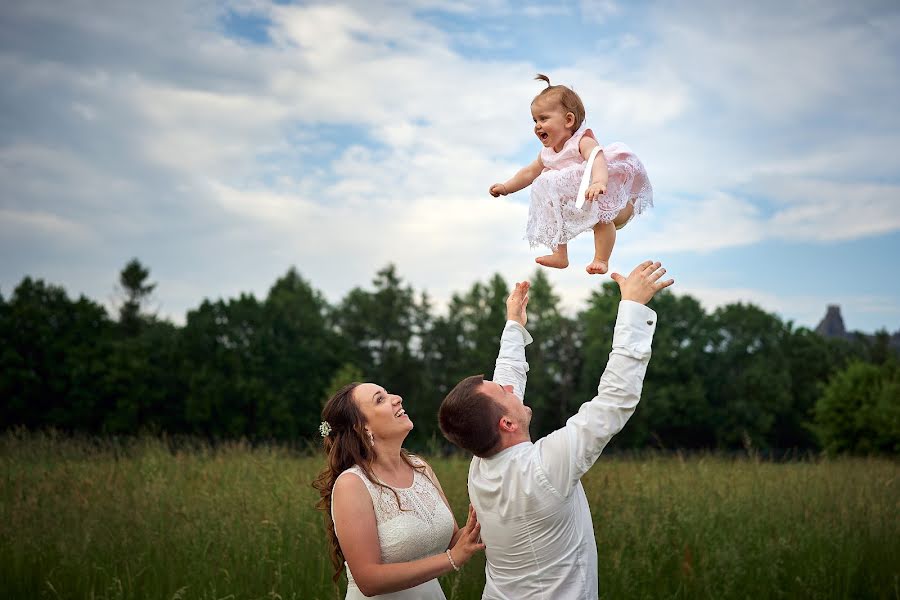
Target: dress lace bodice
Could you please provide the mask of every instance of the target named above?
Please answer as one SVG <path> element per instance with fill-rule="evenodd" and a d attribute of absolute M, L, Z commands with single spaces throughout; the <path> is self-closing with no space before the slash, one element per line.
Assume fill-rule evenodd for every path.
<path fill-rule="evenodd" d="M 385 488 L 369 480 L 361 468 L 355 466 L 346 470 L 339 477 L 355 475 L 363 481 L 370 495 L 375 513 L 382 563 L 393 563 L 413 561 L 443 552 L 447 549 L 453 533 L 454 519 L 435 485 L 425 473 L 416 470 L 410 488 Z M 435 579 L 428 590 L 415 588 L 407 592 L 419 591 L 409 597 L 421 598 L 426 597 L 425 593 L 435 591 L 444 597 Z M 348 598 L 351 598 L 351 589 L 357 587 L 348 567 Z M 391 594 L 391 598 L 406 597 Z M 397 496 L 401 502 L 398 507 Z"/>

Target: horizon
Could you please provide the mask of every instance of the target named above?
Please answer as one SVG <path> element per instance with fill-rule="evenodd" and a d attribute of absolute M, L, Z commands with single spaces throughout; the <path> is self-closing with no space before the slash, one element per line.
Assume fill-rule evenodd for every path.
<path fill-rule="evenodd" d="M 205 297 L 199 300 L 195 306 L 188 307 L 182 315 L 160 314 L 159 307 L 154 307 L 155 293 L 156 289 L 147 296 L 144 314 L 180 327 L 185 326 L 188 312 L 195 310 L 205 302 L 226 302 L 238 298 L 242 295 L 249 295 L 260 301 L 264 301 L 268 294 L 269 290 L 276 280 L 287 275 L 292 269 L 317 292 L 322 293 L 314 281 L 307 279 L 295 266 L 291 266 L 274 280 L 264 294 L 257 294 L 251 291 L 240 291 L 234 296 Z M 843 306 L 836 304 L 827 304 L 821 317 L 815 324 L 811 325 L 797 323 L 785 318 L 776 312 L 769 311 L 751 301 L 739 300 L 713 307 L 706 306 L 697 297 L 685 292 L 680 293 L 670 287 L 661 293 L 670 293 L 681 296 L 690 296 L 699 302 L 706 313 L 711 315 L 718 307 L 739 303 L 752 305 L 774 314 L 785 323 L 789 323 L 815 331 L 824 320 L 832 307 L 837 308 L 838 313 L 844 324 L 846 333 L 851 334 L 873 335 L 881 331 L 886 331 L 889 335 L 900 334 L 900 326 L 895 330 L 883 328 L 870 331 L 858 329 L 848 325 L 843 315 Z M 75 300 L 81 297 L 91 300 L 104 308 L 111 319 L 116 319 L 119 302 L 111 297 L 115 294 L 110 294 L 105 301 L 82 294 L 75 295 L 69 290 L 57 283 L 39 279 L 48 285 L 62 286 L 70 299 Z M 452 295 L 462 295 L 477 283 L 485 284 L 495 275 L 503 275 L 499 273 L 493 273 L 482 279 L 473 281 L 462 289 L 452 291 Z M 570 318 L 576 317 L 578 312 L 587 309 L 586 305 L 575 307 L 561 304 L 561 313 Z M 431 304 L 430 313 L 434 316 L 446 316 L 447 303 L 437 304 Z M 330 298 L 322 294 L 329 306 L 336 307 L 344 298 Z M 412 287 L 417 299 L 424 293 L 432 300 L 428 289 Z M 9 301 L 12 292 L 18 284 L 8 294 L 0 287 L 0 297 L 5 301 Z M 370 290 L 375 274 L 364 285 L 354 286 L 364 290 Z M 409 281 L 404 278 L 402 273 L 396 273 L 403 285 L 412 285 Z M 153 278 L 152 268 L 146 284 L 153 285 L 157 283 Z M 121 293 L 120 286 L 116 285 L 110 290 L 117 293 Z M 513 281 L 507 281 L 508 285 L 514 285 Z M 552 287 L 554 293 L 559 292 L 556 288 Z M 141 263 L 144 268 L 149 266 Z M 35 281 L 39 278 L 30 277 Z M 391 265 L 385 265 L 381 268 L 385 268 Z M 608 280 L 603 283 L 613 283 Z"/>

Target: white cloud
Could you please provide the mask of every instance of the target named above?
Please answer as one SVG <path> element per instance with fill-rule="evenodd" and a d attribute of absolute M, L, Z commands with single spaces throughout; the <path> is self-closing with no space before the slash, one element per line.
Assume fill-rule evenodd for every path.
<path fill-rule="evenodd" d="M 72 246 L 76 246 L 81 243 L 89 242 L 91 238 L 91 231 L 84 225 L 63 218 L 56 214 L 40 211 L 28 211 L 4 209 L 0 208 L 0 231 L 5 240 L 19 238 L 20 243 L 25 240 L 52 239 L 57 242 L 61 241 Z"/>
<path fill-rule="evenodd" d="M 652 254 L 663 255 L 673 252 L 697 251 L 708 252 L 724 248 L 753 244 L 767 238 L 766 225 L 758 209 L 753 203 L 723 192 L 714 192 L 698 200 L 673 197 L 662 199 L 665 204 L 660 210 L 651 209 L 646 215 L 636 216 L 634 221 L 619 235 L 623 238 L 633 238 L 633 242 Z M 643 225 L 638 232 L 633 232 L 637 224 Z"/>
<path fill-rule="evenodd" d="M 776 188 L 775 200 L 784 202 L 784 207 L 777 211 L 771 220 L 773 234 L 786 239 L 820 241 L 848 240 L 889 233 L 900 229 L 900 186 L 869 183 L 851 183 L 839 181 L 793 179 Z"/>
<path fill-rule="evenodd" d="M 0 46 L 0 72 L 8 83 L 2 101 L 27 117 L 0 137 L 3 220 L 65 230 L 66 222 L 109 244 L 127 238 L 127 248 L 175 281 L 189 281 L 182 271 L 153 264 L 166 259 L 162 245 L 184 253 L 182 268 L 203 270 L 210 258 L 247 265 L 229 275 L 262 293 L 271 276 L 293 264 L 334 299 L 390 260 L 416 284 L 440 298 L 498 270 L 519 279 L 534 271 L 533 256 L 522 239 L 528 192 L 504 199 L 488 198 L 486 187 L 509 176 L 536 150 L 527 105 L 539 88 L 530 56 L 507 61 L 492 54 L 491 32 L 519 17 L 508 3 L 416 3 L 287 5 L 251 0 L 231 4 L 238 12 L 266 16 L 272 45 L 244 43 L 222 35 L 215 20 L 229 5 L 168 1 L 150 8 L 126 3 L 100 12 L 86 0 L 72 4 L 27 3 L 3 8 L 11 29 L 34 32 L 30 38 L 8 35 Z M 851 239 L 900 230 L 896 186 L 880 182 L 897 173 L 898 118 L 868 99 L 895 90 L 897 59 L 884 35 L 865 35 L 873 28 L 837 14 L 815 19 L 796 9 L 748 8 L 740 12 L 714 2 L 698 8 L 651 6 L 640 27 L 610 35 L 610 54 L 583 54 L 551 73 L 554 82 L 571 83 L 587 102 L 589 123 L 605 142 L 621 139 L 636 149 L 649 168 L 659 207 L 621 232 L 615 260 L 628 261 L 639 253 L 706 252 L 774 239 L 812 240 Z M 488 29 L 456 34 L 440 29 L 438 18 L 419 19 L 418 9 L 482 15 Z M 568 303 L 587 297 L 581 265 L 553 275 Z M 630 7 L 602 1 L 579 3 L 578 10 L 602 19 L 627 18 Z M 467 37 L 481 44 L 480 56 L 463 55 L 452 48 Z M 211 296 L 241 285 L 222 281 L 206 288 L 192 282 L 178 289 L 208 289 Z M 836 104 L 864 125 L 841 129 Z M 573 245 L 581 255 L 590 252 L 588 237 Z M 834 114 L 835 140 L 821 114 Z M 776 206 L 763 211 L 760 198 Z"/>

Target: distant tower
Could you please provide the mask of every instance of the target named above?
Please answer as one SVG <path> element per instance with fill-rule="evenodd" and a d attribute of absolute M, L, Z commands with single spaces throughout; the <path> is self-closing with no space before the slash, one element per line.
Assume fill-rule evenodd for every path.
<path fill-rule="evenodd" d="M 825 316 L 815 329 L 816 333 L 824 337 L 833 337 L 846 338 L 847 334 L 839 305 L 829 305 Z"/>

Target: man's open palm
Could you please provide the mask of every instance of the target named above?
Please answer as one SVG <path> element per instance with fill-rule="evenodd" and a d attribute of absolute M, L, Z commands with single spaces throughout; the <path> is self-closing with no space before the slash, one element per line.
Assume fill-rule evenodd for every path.
<path fill-rule="evenodd" d="M 618 273 L 614 273 L 610 276 L 619 286 L 623 300 L 630 300 L 645 305 L 659 291 L 674 284 L 674 279 L 660 281 L 661 277 L 666 273 L 666 269 L 662 267 L 661 263 L 648 260 L 636 266 L 627 278 Z"/>
<path fill-rule="evenodd" d="M 530 282 L 525 281 L 516 284 L 514 289 L 510 294 L 506 302 L 507 308 L 507 320 L 513 320 L 525 326 L 527 322 L 527 317 L 526 308 L 529 300 L 528 293 L 530 286 Z"/>

